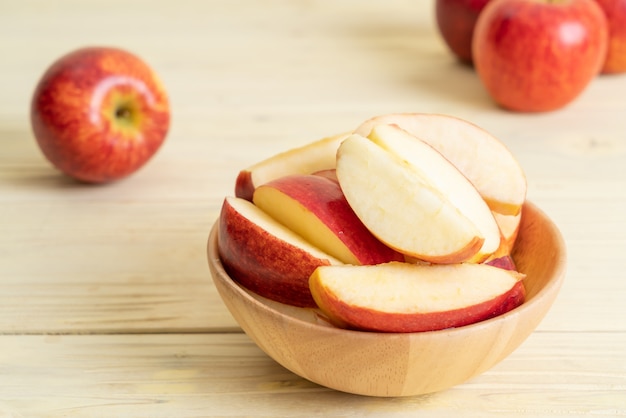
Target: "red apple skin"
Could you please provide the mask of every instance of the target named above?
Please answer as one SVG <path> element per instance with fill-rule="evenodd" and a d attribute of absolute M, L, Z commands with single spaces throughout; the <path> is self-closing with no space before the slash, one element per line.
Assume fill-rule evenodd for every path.
<path fill-rule="evenodd" d="M 476 23 L 473 41 L 473 55 L 476 71 L 492 98 L 503 108 L 521 112 L 539 112 L 552 111 L 563 107 L 578 97 L 591 81 L 600 71 L 605 59 L 608 43 L 608 28 L 606 18 L 602 10 L 594 0 L 567 0 L 552 2 L 548 0 L 493 0 L 485 6 Z"/>
<path fill-rule="evenodd" d="M 232 278 L 248 289 L 262 296 L 275 301 L 299 307 L 313 307 L 317 306 L 311 295 L 308 281 L 310 276 L 317 267 L 323 265 L 330 265 L 330 261 L 313 257 L 305 251 L 286 242 L 276 245 L 276 237 L 270 237 L 269 232 L 259 227 L 236 211 L 225 198 L 219 217 L 218 244 L 218 252 L 225 269 Z"/>
<path fill-rule="evenodd" d="M 484 263 L 492 266 L 512 271 L 516 271 L 516 265 L 514 259 L 509 255 L 503 255 L 489 260 Z"/>
<path fill-rule="evenodd" d="M 257 206 L 257 192 L 262 188 L 272 188 L 300 203 L 304 208 L 313 214 L 345 245 L 355 258 L 355 264 L 369 265 L 384 263 L 392 261 L 404 261 L 404 255 L 392 249 L 384 244 L 373 235 L 355 214 L 346 199 L 337 180 L 330 178 L 325 175 L 296 175 L 285 176 L 269 182 L 259 187 L 253 200 Z M 324 171 L 330 175 L 334 170 Z M 318 247 L 324 249 L 321 245 L 317 244 Z M 349 260 L 341 260 L 347 263 Z M 327 248 L 328 253 L 332 254 Z"/>
<path fill-rule="evenodd" d="M 446 44 L 453 53 L 463 62 L 468 63 L 472 63 L 472 41 L 474 28 L 479 15 L 484 7 L 491 0 L 437 0 L 435 6 L 436 20 L 439 31 Z"/>
<path fill-rule="evenodd" d="M 434 331 L 468 325 L 495 317 L 505 313 L 519 306 L 524 302 L 526 292 L 522 280 L 514 284 L 510 290 L 490 300 L 470 306 L 458 309 L 439 312 L 434 312 L 419 314 L 414 313 L 408 314 L 393 312 L 383 312 L 356 306 L 352 306 L 336 298 L 329 297 L 326 293 L 313 288 L 319 306 L 324 306 L 323 310 L 334 324 L 359 330 L 381 332 L 394 332 L 401 333 Z"/>
<path fill-rule="evenodd" d="M 105 183 L 126 177 L 140 168 L 154 155 L 166 138 L 170 122 L 170 109 L 167 94 L 164 87 L 153 70 L 136 55 L 120 49 L 109 47 L 89 47 L 76 50 L 61 57 L 47 69 L 38 83 L 32 97 L 30 113 L 33 132 L 38 144 L 46 158 L 57 168 L 66 174 L 78 180 L 89 183 Z"/>
<path fill-rule="evenodd" d="M 252 173 L 247 170 L 241 170 L 238 174 L 236 178 L 235 185 L 235 196 L 251 201 L 254 193 L 255 187 L 252 178 Z"/>
<path fill-rule="evenodd" d="M 605 13 L 609 27 L 609 43 L 607 56 L 601 71 L 604 74 L 613 74 L 626 72 L 626 0 L 596 0 Z"/>

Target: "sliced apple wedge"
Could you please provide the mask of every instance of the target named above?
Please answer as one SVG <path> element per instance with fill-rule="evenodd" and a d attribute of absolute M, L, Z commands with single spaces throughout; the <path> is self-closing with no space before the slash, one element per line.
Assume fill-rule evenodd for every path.
<path fill-rule="evenodd" d="M 378 116 L 368 120 L 358 127 L 354 132 L 367 137 L 376 124 L 395 124 L 434 147 L 455 165 L 474 185 L 492 210 L 507 215 L 515 215 L 520 211 L 526 196 L 527 182 L 521 166 L 504 144 L 484 130 L 469 122 L 452 116 L 435 114 L 403 113 Z"/>
<path fill-rule="evenodd" d="M 311 275 L 310 284 L 311 292 L 319 307 L 332 322 L 355 329 L 384 332 L 412 332 L 431 331 L 467 325 L 493 317 L 509 311 L 523 303 L 525 293 L 522 274 L 488 265 L 468 263 L 449 265 L 419 265 L 393 262 L 374 266 L 342 266 L 320 267 Z"/>
<path fill-rule="evenodd" d="M 448 197 L 430 183 L 418 170 L 394 154 L 387 151 L 367 138 L 355 134 L 344 140 L 338 149 L 336 172 L 339 183 L 350 206 L 365 225 L 376 237 L 388 246 L 408 256 L 435 263 L 455 263 L 469 260 L 477 254 L 482 247 L 484 239 L 476 226 L 450 202 Z"/>
<path fill-rule="evenodd" d="M 334 168 L 337 149 L 342 140 L 346 138 L 349 134 L 343 133 L 318 140 L 297 148 L 292 149 L 263 160 L 239 172 L 236 180 L 235 191 L 236 196 L 251 201 L 255 190 L 259 185 L 283 176 L 293 174 L 310 174 L 314 172 Z"/>
<path fill-rule="evenodd" d="M 472 262 L 482 262 L 500 247 L 501 233 L 492 212 L 485 201 L 471 182 L 448 160 L 439 152 L 431 146 L 396 125 L 383 125 L 374 125 L 368 138 L 378 145 L 402 159 L 415 168 L 427 182 L 446 196 L 451 203 L 477 227 L 484 241 L 480 251 L 472 258 Z"/>
<path fill-rule="evenodd" d="M 312 244 L 345 263 L 352 264 L 374 264 L 404 260 L 403 255 L 391 249 L 380 241 L 366 228 L 347 202 L 338 182 L 322 176 L 314 175 L 290 175 L 265 183 L 256 189 L 253 198 L 254 204 L 265 212 Z"/>
<path fill-rule="evenodd" d="M 499 227 L 501 234 L 501 244 L 499 249 L 493 254 L 496 256 L 500 256 L 510 254 L 515 244 L 519 230 L 522 212 L 520 212 L 516 215 L 503 215 L 493 211 L 494 218 Z"/>
<path fill-rule="evenodd" d="M 321 170 L 314 172 L 311 174 L 327 178 L 336 182 L 338 181 L 336 174 L 336 170 L 334 167 L 333 169 L 329 169 Z"/>
<path fill-rule="evenodd" d="M 226 197 L 223 203 L 219 219 L 218 248 L 220 258 L 226 270 L 232 278 L 248 289 L 264 297 L 286 304 L 302 307 L 315 307 L 316 305 L 310 293 L 308 280 L 313 271 L 320 266 L 342 263 L 312 245 L 262 211 L 247 200 L 234 197 Z"/>

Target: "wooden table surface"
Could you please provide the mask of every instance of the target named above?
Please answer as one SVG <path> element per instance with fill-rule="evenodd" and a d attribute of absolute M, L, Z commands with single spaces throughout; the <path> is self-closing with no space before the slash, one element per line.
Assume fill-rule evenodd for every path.
<path fill-rule="evenodd" d="M 437 34 L 431 1 L 387 0 L 383 2 L 302 0 L 166 1 L 29 1 L 2 2 L 0 10 L 0 417 L 191 417 L 280 416 L 471 417 L 626 416 L 626 278 L 623 258 L 626 251 L 626 75 L 598 77 L 568 108 L 547 114 L 508 113 L 494 105 L 471 68 L 457 64 Z M 447 113 L 471 120 L 501 138 L 520 161 L 528 176 L 528 196 L 557 222 L 568 244 L 568 275 L 555 305 L 536 331 L 518 350 L 491 370 L 460 386 L 433 395 L 403 398 L 370 398 L 333 391 L 301 379 L 272 361 L 244 335 L 222 303 L 212 283 L 205 256 L 206 239 L 225 195 L 231 194 L 238 170 L 274 153 L 353 128 L 372 115 L 407 111 Z M 100 187 L 80 185 L 60 175 L 42 156 L 29 129 L 29 103 L 35 84 L 47 66 L 62 54 L 83 45 L 111 45 L 126 48 L 143 57 L 161 76 L 171 96 L 173 125 L 165 145 L 147 166 L 126 180 Z"/>

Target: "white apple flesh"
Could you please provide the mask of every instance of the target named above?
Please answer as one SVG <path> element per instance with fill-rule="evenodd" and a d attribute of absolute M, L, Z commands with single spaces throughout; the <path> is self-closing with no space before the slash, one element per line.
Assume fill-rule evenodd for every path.
<path fill-rule="evenodd" d="M 526 179 L 520 164 L 502 142 L 474 124 L 452 116 L 435 114 L 411 113 L 402 113 L 378 116 L 367 120 L 354 131 L 363 136 L 368 136 L 376 124 L 395 124 L 435 148 L 461 171 L 472 183 L 493 211 L 508 215 L 516 215 L 520 211 L 526 196 Z"/>
<path fill-rule="evenodd" d="M 369 230 L 380 240 L 390 247 L 408 256 L 435 263 L 455 263 L 469 260 L 479 252 L 484 240 L 477 227 L 416 169 L 394 154 L 390 153 L 368 139 L 355 134 L 344 140 L 340 146 L 337 155 L 336 175 L 346 198 L 353 210 Z"/>
<path fill-rule="evenodd" d="M 375 125 L 372 129 L 368 138 L 386 150 L 396 155 L 421 172 L 422 177 L 447 197 L 452 204 L 477 227 L 484 241 L 480 251 L 470 260 L 476 262 L 482 262 L 499 248 L 501 237 L 499 228 L 489 207 L 473 185 L 456 167 L 439 152 L 430 145 L 395 125 Z"/>

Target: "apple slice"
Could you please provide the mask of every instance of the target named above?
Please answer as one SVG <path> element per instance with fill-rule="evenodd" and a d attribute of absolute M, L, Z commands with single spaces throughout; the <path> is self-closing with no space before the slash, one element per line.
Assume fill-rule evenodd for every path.
<path fill-rule="evenodd" d="M 345 263 L 352 264 L 375 264 L 393 261 L 403 261 L 404 257 L 381 242 L 366 228 L 347 202 L 338 182 L 319 175 L 290 175 L 273 180 L 258 187 L 254 192 L 253 201 L 255 205 L 312 244 Z"/>
<path fill-rule="evenodd" d="M 220 258 L 226 270 L 232 278 L 248 289 L 264 297 L 286 304 L 302 307 L 315 307 L 316 305 L 310 293 L 308 282 L 309 277 L 318 266 L 340 264 L 340 262 L 307 242 L 299 236 L 279 223 L 247 200 L 234 197 L 226 197 L 223 203 L 219 219 L 218 250 Z"/>
<path fill-rule="evenodd" d="M 527 183 L 522 169 L 518 162 L 502 142 L 474 124 L 452 116 L 435 114 L 405 113 L 378 116 L 368 120 L 358 127 L 354 132 L 367 137 L 376 124 L 394 124 L 431 145 L 449 160 L 472 182 L 492 210 L 507 215 L 516 215 L 520 211 L 526 196 Z"/>
<path fill-rule="evenodd" d="M 330 169 L 321 170 L 311 173 L 315 175 L 327 178 L 336 182 L 338 182 L 338 180 L 336 174 L 336 170 L 337 169 L 334 168 Z"/>
<path fill-rule="evenodd" d="M 372 129 L 368 138 L 378 145 L 402 159 L 419 171 L 424 179 L 446 196 L 451 203 L 477 227 L 484 241 L 480 251 L 470 260 L 476 262 L 482 262 L 499 248 L 501 239 L 500 230 L 489 207 L 473 185 L 456 167 L 439 152 L 430 145 L 395 125 L 375 125 Z"/>
<path fill-rule="evenodd" d="M 493 254 L 497 256 L 508 254 L 511 252 L 515 244 L 519 230 L 522 212 L 520 212 L 516 215 L 503 215 L 493 211 L 494 218 L 499 227 L 501 234 L 501 244 L 499 249 Z"/>
<path fill-rule="evenodd" d="M 484 240 L 475 224 L 459 211 L 440 190 L 434 187 L 420 172 L 400 158 L 366 138 L 355 134 L 345 139 L 338 149 L 336 174 L 344 194 L 351 207 L 364 224 L 377 238 L 390 247 L 408 256 L 435 263 L 455 263 L 469 260 L 479 252 Z"/>
<path fill-rule="evenodd" d="M 449 265 L 415 265 L 407 263 L 392 262 L 373 266 L 342 266 L 320 267 L 311 275 L 310 284 L 311 292 L 320 309 L 333 323 L 356 329 L 383 332 L 410 332 L 431 331 L 467 325 L 502 314 L 520 305 L 524 301 L 525 290 L 520 273 L 482 264 L 465 263 Z"/>
<path fill-rule="evenodd" d="M 349 134 L 343 133 L 318 140 L 307 144 L 301 147 L 292 149 L 273 156 L 257 163 L 239 172 L 236 180 L 235 191 L 235 196 L 251 201 L 256 187 L 269 181 L 291 174 L 310 174 L 314 172 L 334 168 L 337 149 L 342 140 L 346 138 Z"/>

